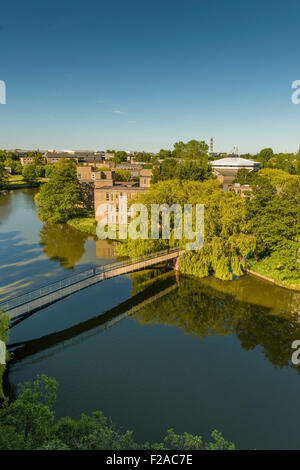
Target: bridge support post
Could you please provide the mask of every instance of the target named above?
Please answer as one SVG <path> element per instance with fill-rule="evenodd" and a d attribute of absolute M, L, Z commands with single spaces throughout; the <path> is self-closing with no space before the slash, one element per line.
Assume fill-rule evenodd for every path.
<path fill-rule="evenodd" d="M 180 256 L 178 256 L 175 260 L 175 262 L 174 269 L 179 272 Z"/>

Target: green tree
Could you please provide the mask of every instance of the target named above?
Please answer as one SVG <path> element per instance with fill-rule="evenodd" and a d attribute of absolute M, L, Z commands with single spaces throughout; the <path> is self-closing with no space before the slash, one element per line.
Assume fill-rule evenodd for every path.
<path fill-rule="evenodd" d="M 233 182 L 236 183 L 238 183 L 242 185 L 251 183 L 252 177 L 253 174 L 250 172 L 245 168 L 240 168 L 237 172 L 235 178 Z"/>
<path fill-rule="evenodd" d="M 36 199 L 39 214 L 42 221 L 55 223 L 64 222 L 80 214 L 84 199 L 83 192 L 78 181 L 76 171 L 76 164 L 72 161 L 68 159 L 62 159 L 55 165 L 55 169 L 50 180 L 42 186 L 41 190 Z"/>
<path fill-rule="evenodd" d="M 11 168 L 12 172 L 12 174 L 22 174 L 23 167 L 22 166 L 20 162 L 12 159 L 13 158 L 7 158 L 4 163 L 5 167 L 7 167 Z"/>
<path fill-rule="evenodd" d="M 300 183 L 297 179 L 293 180 L 282 189 L 279 194 L 271 184 L 264 178 L 257 178 L 255 182 L 252 186 L 252 190 L 253 197 L 247 201 L 247 216 L 250 222 L 250 230 L 256 235 L 257 243 L 255 254 L 257 260 L 272 256 L 271 261 L 275 269 L 280 275 L 279 277 L 283 280 L 291 276 L 300 279 L 300 266 L 298 260 L 299 256 L 300 212 Z"/>
<path fill-rule="evenodd" d="M 204 141 L 191 140 L 185 144 L 181 141 L 174 144 L 173 157 L 177 158 L 197 160 L 207 156 L 208 146 Z"/>
<path fill-rule="evenodd" d="M 112 160 L 116 163 L 121 163 L 127 161 L 127 153 L 124 151 L 116 151 Z"/>
<path fill-rule="evenodd" d="M 4 163 L 0 162 L 0 189 L 4 187 L 6 187 L 9 176 L 9 175 L 5 169 L 5 167 Z"/>
<path fill-rule="evenodd" d="M 0 411 L 0 450 L 123 450 L 152 449 L 169 450 L 173 449 L 184 450 L 234 450 L 236 446 L 224 439 L 220 433 L 213 431 L 211 442 L 205 443 L 200 436 L 194 436 L 190 434 L 176 435 L 173 430 L 169 430 L 167 435 L 162 443 L 148 444 L 139 444 L 134 440 L 132 431 L 127 431 L 122 433 L 115 428 L 99 410 L 89 416 L 82 414 L 80 419 L 76 421 L 68 417 L 62 418 L 55 423 L 53 408 L 56 399 L 57 381 L 42 374 L 32 383 L 27 382 L 20 387 L 20 392 L 16 400 L 10 403 L 6 399 Z"/>
<path fill-rule="evenodd" d="M 151 181 L 151 183 L 155 183 L 159 181 L 172 180 L 175 176 L 175 174 L 177 166 L 178 165 L 176 160 L 172 158 L 169 158 L 164 160 L 161 164 L 162 165 L 156 165 L 153 170 Z"/>
<path fill-rule="evenodd" d="M 159 159 L 171 158 L 172 156 L 172 151 L 170 150 L 161 149 L 158 153 L 157 156 L 158 160 Z"/>
<path fill-rule="evenodd" d="M 246 200 L 231 192 L 224 192 L 220 189 L 218 181 L 208 180 L 203 182 L 179 180 L 165 180 L 151 186 L 147 193 L 139 195 L 134 201 L 145 204 L 150 218 L 151 210 L 151 204 L 180 204 L 183 209 L 183 204 L 192 204 L 194 208 L 196 204 L 203 204 L 205 208 L 204 218 L 205 241 L 202 249 L 185 253 L 180 259 L 180 270 L 184 273 L 203 277 L 213 273 L 219 279 L 232 279 L 234 275 L 242 275 L 245 265 L 245 257 L 255 249 L 255 238 L 248 230 L 248 224 L 246 218 Z M 174 217 L 171 217 L 170 240 L 160 238 L 156 240 L 152 240 L 149 232 L 149 239 L 127 239 L 117 249 L 118 253 L 125 256 L 134 257 L 153 252 L 170 247 L 179 246 L 184 248 L 187 241 L 184 237 L 180 240 L 174 239 Z M 150 232 L 151 220 L 148 225 Z"/>
<path fill-rule="evenodd" d="M 36 166 L 34 163 L 30 163 L 26 165 L 25 165 L 22 172 L 23 177 L 25 181 L 31 184 L 33 184 L 37 182 L 38 178 L 36 171 Z"/>
<path fill-rule="evenodd" d="M 35 169 L 37 177 L 40 178 L 44 177 L 45 175 L 45 166 L 43 165 L 36 165 Z"/>
<path fill-rule="evenodd" d="M 285 171 L 278 169 L 265 168 L 261 170 L 255 175 L 256 175 L 260 177 L 266 178 L 273 187 L 278 188 L 282 188 L 289 184 L 291 182 L 297 181 L 298 179 L 296 175 L 291 175 Z"/>
<path fill-rule="evenodd" d="M 129 170 L 117 169 L 114 170 L 115 174 L 115 179 L 118 181 L 127 181 L 127 182 L 131 180 L 131 174 Z"/>
<path fill-rule="evenodd" d="M 46 164 L 45 171 L 45 177 L 47 178 L 51 178 L 54 173 L 55 169 L 55 165 L 53 164 L 48 164 L 47 166 Z"/>
<path fill-rule="evenodd" d="M 174 179 L 184 180 L 199 181 L 203 181 L 206 179 L 212 178 L 212 168 L 208 161 L 206 157 L 200 160 L 188 160 L 179 162 L 175 159 L 171 158 L 167 158 L 161 162 L 161 165 L 157 165 L 154 167 L 151 182 L 155 183 L 159 181 L 164 181 Z"/>
<path fill-rule="evenodd" d="M 264 148 L 257 154 L 256 159 L 260 162 L 261 162 L 263 166 L 266 166 L 271 157 L 273 157 L 274 153 L 272 148 Z"/>
<path fill-rule="evenodd" d="M 134 156 L 134 160 L 137 162 L 143 162 L 147 163 L 151 162 L 152 156 L 150 153 L 143 152 L 139 152 Z"/>
<path fill-rule="evenodd" d="M 195 160 L 189 160 L 178 164 L 176 168 L 175 177 L 180 180 L 203 181 L 207 179 L 212 178 L 212 167 L 208 162 L 207 158 L 203 158 L 199 161 Z"/>
<path fill-rule="evenodd" d="M 33 158 L 33 164 L 36 166 L 41 166 L 45 164 L 45 160 L 43 156 L 40 152 L 35 152 L 32 154 Z"/>

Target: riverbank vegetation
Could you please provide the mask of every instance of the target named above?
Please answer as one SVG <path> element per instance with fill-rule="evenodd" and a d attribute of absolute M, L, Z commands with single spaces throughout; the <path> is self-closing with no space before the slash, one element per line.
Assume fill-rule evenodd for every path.
<path fill-rule="evenodd" d="M 214 272 L 215 276 L 221 279 L 232 279 L 234 275 L 241 275 L 245 266 L 245 256 L 249 253 L 254 251 L 255 245 L 255 239 L 248 229 L 248 224 L 246 218 L 246 200 L 232 193 L 222 191 L 217 181 L 211 180 L 202 182 L 179 180 L 169 180 L 152 185 L 148 192 L 140 195 L 134 200 L 147 205 L 149 217 L 151 213 L 150 204 L 161 204 L 166 203 L 170 206 L 175 203 L 180 204 L 183 208 L 185 204 L 204 204 L 205 208 L 204 217 L 204 247 L 200 250 L 187 252 L 180 259 L 180 271 L 184 273 L 204 277 Z M 150 253 L 157 250 L 177 246 L 183 248 L 188 240 L 184 238 L 177 240 L 174 235 L 174 216 L 171 222 L 170 240 L 152 240 L 149 233 L 149 239 L 126 240 L 116 249 L 119 255 L 134 257 Z M 151 224 L 149 218 L 149 231 Z"/>
<path fill-rule="evenodd" d="M 250 198 L 243 198 L 232 192 L 223 192 L 217 181 L 211 180 L 200 182 L 171 179 L 152 185 L 146 194 L 139 195 L 135 202 L 141 202 L 147 206 L 150 215 L 150 204 L 184 204 L 203 204 L 205 208 L 204 223 L 204 245 L 202 249 L 185 253 L 180 260 L 180 272 L 202 277 L 212 274 L 221 280 L 229 280 L 244 273 L 247 267 L 262 273 L 284 287 L 300 288 L 299 238 L 300 230 L 300 185 L 299 178 L 288 174 L 281 170 L 266 169 L 259 172 L 253 179 L 251 185 L 252 190 Z M 178 246 L 184 248 L 186 240 L 174 240 L 174 218 L 171 221 L 171 240 L 146 240 L 140 239 L 124 241 L 117 250 L 120 255 L 134 257 L 170 247 Z M 283 186 L 278 191 L 278 182 Z"/>
<path fill-rule="evenodd" d="M 0 340 L 4 342 L 5 344 L 8 342 L 9 336 L 9 316 L 5 315 L 0 312 Z M 5 371 L 6 365 L 4 364 L 0 364 L 0 400 L 4 398 L 2 386 L 2 381 L 3 375 Z M 6 355 L 6 360 L 10 359 L 9 358 L 8 352 Z"/>
<path fill-rule="evenodd" d="M 251 232 L 255 235 L 256 241 L 256 247 L 255 251 L 248 262 L 248 266 L 253 270 L 270 278 L 275 282 L 286 287 L 296 288 L 300 289 L 300 183 L 297 177 L 286 184 L 280 192 L 276 190 L 275 186 L 271 184 L 270 180 L 264 176 L 258 176 L 252 186 L 252 197 L 247 202 L 247 217 L 249 221 Z"/>
<path fill-rule="evenodd" d="M 179 436 L 171 428 L 162 442 L 151 444 L 147 442 L 142 444 L 136 442 L 131 431 L 119 431 L 99 410 L 89 415 L 82 414 L 80 419 L 76 421 L 69 417 L 65 417 L 55 421 L 53 407 L 56 400 L 57 384 L 56 380 L 40 374 L 33 383 L 27 382 L 20 386 L 20 391 L 16 400 L 12 402 L 5 400 L 0 410 L 0 450 L 137 450 L 142 449 L 173 450 L 235 450 L 234 444 L 225 440 L 219 432 L 213 431 L 211 435 L 213 441 L 205 443 L 200 436 L 185 433 Z"/>
<path fill-rule="evenodd" d="M 96 221 L 94 217 L 94 213 L 93 209 L 92 212 L 87 210 L 86 213 L 83 213 L 82 217 L 78 217 L 72 218 L 67 221 L 68 224 L 77 230 L 86 234 L 93 235 L 91 236 L 96 236 L 97 221 Z"/>

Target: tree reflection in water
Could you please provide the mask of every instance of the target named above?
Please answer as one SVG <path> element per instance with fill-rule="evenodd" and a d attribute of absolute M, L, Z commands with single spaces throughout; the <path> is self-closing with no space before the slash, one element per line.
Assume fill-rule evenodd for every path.
<path fill-rule="evenodd" d="M 268 284 L 249 276 L 233 281 L 224 282 L 209 278 L 199 280 L 191 277 L 180 276 L 178 289 L 144 307 L 137 313 L 135 318 L 142 324 L 161 324 L 169 326 L 176 326 L 186 333 L 202 338 L 211 335 L 236 335 L 244 349 L 251 350 L 260 345 L 264 356 L 276 367 L 294 367 L 291 362 L 292 349 L 291 344 L 296 339 L 300 339 L 300 324 L 299 319 L 300 293 L 291 291 Z M 138 292 L 141 285 L 148 285 L 155 282 L 155 275 L 150 271 L 131 275 L 134 293 Z"/>
<path fill-rule="evenodd" d="M 75 267 L 76 263 L 80 261 L 85 252 L 85 242 L 89 236 L 74 229 L 66 224 L 45 224 L 40 231 L 40 243 L 43 247 L 43 250 L 46 256 L 51 259 L 59 262 L 63 268 L 72 269 Z"/>

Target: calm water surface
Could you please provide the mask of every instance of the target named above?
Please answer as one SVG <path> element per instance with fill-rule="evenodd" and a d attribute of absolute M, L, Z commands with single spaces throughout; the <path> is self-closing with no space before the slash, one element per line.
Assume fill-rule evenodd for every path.
<path fill-rule="evenodd" d="M 158 441 L 171 426 L 177 431 L 202 434 L 206 439 L 215 427 L 240 448 L 300 448 L 299 420 L 300 370 L 291 364 L 291 342 L 300 338 L 298 315 L 300 308 L 300 294 L 277 287 L 248 276 L 232 282 L 223 282 L 210 278 L 202 280 L 181 276 L 176 278 L 173 273 L 152 270 L 109 280 L 77 293 L 12 325 L 9 349 L 15 353 L 6 373 L 6 391 L 14 396 L 18 382 L 33 379 L 39 372 L 55 377 L 59 383 L 56 413 L 58 417 L 66 415 L 78 418 L 81 412 L 89 413 L 99 408 L 120 427 L 133 429 L 137 440 Z M 43 225 L 36 216 L 32 190 L 19 190 L 0 197 L 0 296 L 2 300 L 67 276 L 91 265 L 113 262 L 113 246 L 103 241 L 96 241 L 64 225 L 51 226 Z"/>

